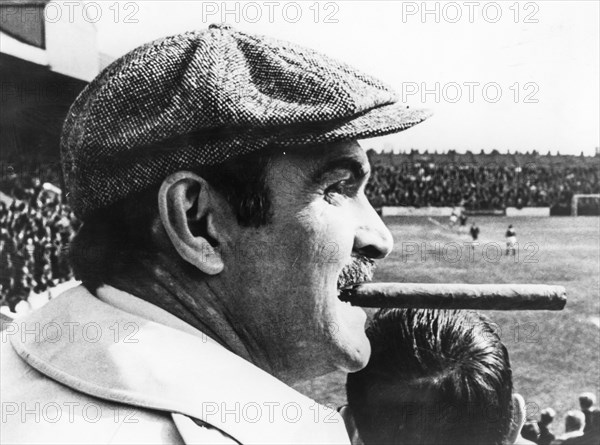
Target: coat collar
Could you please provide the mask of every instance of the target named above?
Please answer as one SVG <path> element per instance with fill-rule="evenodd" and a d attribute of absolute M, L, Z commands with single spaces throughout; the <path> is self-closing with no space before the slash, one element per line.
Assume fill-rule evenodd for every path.
<path fill-rule="evenodd" d="M 109 288 L 100 293 L 103 301 L 90 294 L 84 287 L 80 286 L 67 292 L 20 320 L 21 335 L 11 335 L 11 343 L 19 355 L 34 368 L 51 378 L 78 391 L 103 399 L 150 409 L 165 411 L 198 419 L 226 433 L 241 443 L 349 443 L 343 420 L 336 412 L 309 399 L 257 367 L 227 350 L 208 337 L 164 311 L 136 298 L 133 304 L 118 308 L 106 302 L 122 296 Z"/>

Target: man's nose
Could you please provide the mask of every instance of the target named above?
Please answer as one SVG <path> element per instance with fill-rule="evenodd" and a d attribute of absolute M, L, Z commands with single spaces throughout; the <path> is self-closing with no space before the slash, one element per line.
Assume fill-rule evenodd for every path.
<path fill-rule="evenodd" d="M 359 210 L 359 225 L 356 231 L 353 251 L 372 259 L 381 259 L 386 257 L 393 249 L 393 238 L 390 232 L 374 209 L 365 197 L 363 204 Z"/>

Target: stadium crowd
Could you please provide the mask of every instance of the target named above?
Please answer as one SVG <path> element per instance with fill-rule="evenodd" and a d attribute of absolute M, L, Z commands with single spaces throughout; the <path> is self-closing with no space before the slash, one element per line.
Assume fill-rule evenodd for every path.
<path fill-rule="evenodd" d="M 58 183 L 56 172 L 50 170 L 34 175 L 9 172 L 1 183 L 3 195 L 0 201 L 0 305 L 7 305 L 13 313 L 19 301 L 26 301 L 31 293 L 41 293 L 59 284 L 72 278 L 71 269 L 64 254 L 66 246 L 72 238 L 79 225 L 77 220 L 66 203 L 63 203 L 60 189 L 48 182 L 42 183 L 40 177 L 51 178 Z"/>
<path fill-rule="evenodd" d="M 556 413 L 554 409 L 550 408 L 542 409 L 539 420 L 530 420 L 523 426 L 521 434 L 523 438 L 538 445 L 590 445 L 600 443 L 600 409 L 595 406 L 596 398 L 594 394 L 590 393 L 582 393 L 579 397 L 580 410 L 574 409 L 567 412 L 564 419 L 564 432 L 561 436 L 554 433 L 552 424 L 555 419 Z"/>
<path fill-rule="evenodd" d="M 398 165 L 374 165 L 371 180 L 367 187 L 367 195 L 375 207 L 388 206 L 450 206 L 461 205 L 470 210 L 501 210 L 507 207 L 548 207 L 558 206 L 569 207 L 573 194 L 600 194 L 599 170 L 594 166 L 555 167 L 551 166 L 509 166 L 495 165 L 487 166 L 409 162 Z"/>

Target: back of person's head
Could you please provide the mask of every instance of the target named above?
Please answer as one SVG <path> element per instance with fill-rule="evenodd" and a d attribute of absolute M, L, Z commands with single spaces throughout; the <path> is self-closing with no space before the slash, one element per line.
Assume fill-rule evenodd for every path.
<path fill-rule="evenodd" d="M 387 443 L 416 445 L 423 444 L 501 444 L 515 440 L 522 422 L 516 427 L 511 423 L 513 410 L 512 395 L 512 376 L 508 353 L 488 318 L 469 311 L 445 311 L 437 310 L 394 309 L 378 311 L 367 331 L 372 347 L 372 355 L 366 369 L 348 375 L 347 392 L 349 407 L 360 435 L 365 444 Z M 519 407 L 520 416 L 524 409 Z"/>
<path fill-rule="evenodd" d="M 538 440 L 541 433 L 540 429 L 536 421 L 527 421 L 523 426 L 521 431 L 521 435 L 523 438 L 531 441 L 537 443 Z"/>
<path fill-rule="evenodd" d="M 546 425 L 550 424 L 554 419 L 556 414 L 555 410 L 551 408 L 546 408 L 541 411 L 540 419 L 540 423 Z"/>
<path fill-rule="evenodd" d="M 565 419 L 565 431 L 567 432 L 578 431 L 583 429 L 585 421 L 585 417 L 583 413 L 577 410 L 571 410 L 567 412 Z"/>
<path fill-rule="evenodd" d="M 586 410 L 590 409 L 595 403 L 596 402 L 596 398 L 594 394 L 589 392 L 584 392 L 586 393 L 582 393 L 579 397 L 579 402 L 581 409 Z"/>

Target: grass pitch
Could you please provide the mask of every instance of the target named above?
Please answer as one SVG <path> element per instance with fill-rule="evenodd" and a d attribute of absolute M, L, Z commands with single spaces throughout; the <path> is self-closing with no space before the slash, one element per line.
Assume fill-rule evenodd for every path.
<path fill-rule="evenodd" d="M 498 327 L 498 331 L 509 352 L 513 370 L 515 390 L 523 395 L 527 403 L 528 417 L 538 419 L 540 410 L 551 406 L 558 412 L 552 427 L 556 435 L 564 432 L 564 416 L 569 409 L 578 409 L 577 395 L 584 391 L 593 391 L 600 397 L 600 221 L 597 217 L 532 218 L 515 218 L 473 217 L 481 230 L 478 246 L 469 247 L 470 236 L 457 228 L 450 230 L 445 227 L 446 219 L 437 218 L 438 224 L 419 217 L 394 217 L 385 220 L 394 237 L 395 248 L 388 258 L 378 263 L 374 281 L 391 281 L 441 283 L 519 283 L 564 285 L 567 290 L 567 307 L 561 312 L 537 311 L 522 311 L 512 312 L 490 311 L 485 312 Z M 345 403 L 345 373 L 336 372 L 297 386 L 299 390 L 321 402 L 338 406 Z M 504 234 L 509 223 L 514 225 L 519 245 L 518 256 L 506 256 Z"/>

